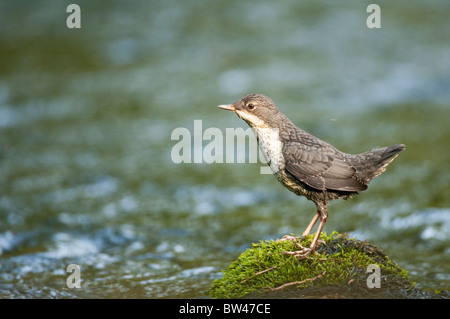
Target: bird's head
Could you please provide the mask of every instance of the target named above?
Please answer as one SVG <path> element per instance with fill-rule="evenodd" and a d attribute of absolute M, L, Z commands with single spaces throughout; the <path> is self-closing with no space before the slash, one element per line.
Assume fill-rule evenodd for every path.
<path fill-rule="evenodd" d="M 275 127 L 277 122 L 277 120 L 281 113 L 271 99 L 261 94 L 249 94 L 233 104 L 229 105 L 218 105 L 219 108 L 232 111 L 238 115 L 242 119 L 247 122 L 250 126 L 262 128 Z"/>

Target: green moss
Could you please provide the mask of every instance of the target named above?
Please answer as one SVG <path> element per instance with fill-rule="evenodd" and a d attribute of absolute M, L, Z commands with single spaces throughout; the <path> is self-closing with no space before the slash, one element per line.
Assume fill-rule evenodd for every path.
<path fill-rule="evenodd" d="M 339 297 L 358 298 L 383 298 L 396 297 L 401 298 L 417 296 L 418 292 L 410 278 L 408 272 L 401 268 L 388 257 L 382 250 L 366 242 L 350 238 L 344 234 L 334 232 L 330 235 L 322 233 L 320 238 L 323 242 L 316 249 L 317 254 L 311 254 L 305 258 L 301 258 L 283 253 L 299 250 L 297 243 L 305 247 L 309 247 L 313 235 L 293 240 L 262 241 L 244 252 L 223 271 L 223 277 L 212 282 L 210 294 L 212 298 L 244 298 L 253 297 L 260 298 L 264 297 L 275 298 Z M 380 288 L 369 288 L 367 283 L 368 277 L 373 272 L 368 272 L 368 265 L 377 265 L 380 270 Z"/>

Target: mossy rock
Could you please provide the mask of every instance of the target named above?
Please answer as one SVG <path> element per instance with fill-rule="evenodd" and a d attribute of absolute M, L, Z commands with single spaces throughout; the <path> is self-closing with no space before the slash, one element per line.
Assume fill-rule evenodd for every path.
<path fill-rule="evenodd" d="M 317 253 L 313 253 L 304 258 L 300 258 L 285 253 L 299 250 L 298 244 L 308 248 L 314 235 L 292 238 L 289 240 L 279 240 L 261 241 L 245 251 L 223 271 L 223 276 L 212 283 L 210 294 L 212 298 L 425 298 L 434 297 L 439 298 L 438 294 L 421 291 L 415 288 L 408 272 L 401 268 L 388 257 L 382 250 L 366 242 L 350 238 L 345 234 L 334 232 L 329 236 L 324 233 L 320 235 L 321 242 L 316 249 Z M 373 264 L 379 270 L 380 278 L 378 282 L 374 280 Z"/>

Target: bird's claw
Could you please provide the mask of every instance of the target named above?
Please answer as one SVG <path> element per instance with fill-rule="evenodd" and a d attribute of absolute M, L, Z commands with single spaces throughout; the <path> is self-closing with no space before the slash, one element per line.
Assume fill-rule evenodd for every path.
<path fill-rule="evenodd" d="M 284 235 L 279 241 L 290 241 L 294 243 L 301 250 L 293 251 L 283 251 L 280 253 L 287 255 L 292 255 L 298 258 L 298 259 L 302 259 L 309 258 L 308 256 L 312 253 L 318 254 L 315 250 L 315 249 L 302 246 L 298 241 L 301 237 L 288 235 Z M 319 243 L 323 243 L 325 241 L 321 240 L 318 240 Z"/>
<path fill-rule="evenodd" d="M 297 243 L 295 244 L 301 249 L 297 251 L 283 251 L 280 253 L 287 255 L 291 255 L 299 259 L 304 259 L 309 258 L 308 255 L 314 252 L 315 254 L 315 251 L 310 248 L 304 247 Z"/>

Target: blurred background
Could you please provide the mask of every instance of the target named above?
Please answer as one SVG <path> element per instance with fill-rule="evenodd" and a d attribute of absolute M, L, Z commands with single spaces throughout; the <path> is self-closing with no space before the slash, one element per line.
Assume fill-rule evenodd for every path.
<path fill-rule="evenodd" d="M 177 141 L 170 140 L 173 129 L 183 126 L 193 132 L 193 120 L 202 120 L 203 129 L 248 127 L 232 113 L 219 110 L 215 105 L 233 103 L 250 92 L 267 94 L 295 124 L 348 153 L 360 153 L 373 147 L 404 143 L 408 147 L 368 189 L 351 200 L 331 203 L 325 232 L 336 230 L 377 245 L 411 274 L 419 289 L 450 289 L 450 144 L 450 3 L 446 1 L 375 1 L 381 8 L 381 30 L 366 27 L 368 1 L 199 1 L 87 1 L 14 1 L 0 0 L 0 298 L 206 298 L 212 280 L 251 243 L 302 232 L 316 211 L 314 204 L 287 191 L 272 176 L 259 174 L 261 164 L 173 164 L 170 153 Z M 66 7 L 73 2 L 81 7 L 81 29 L 68 29 Z M 67 289 L 67 265 L 78 264 L 81 268 L 81 289 Z"/>

